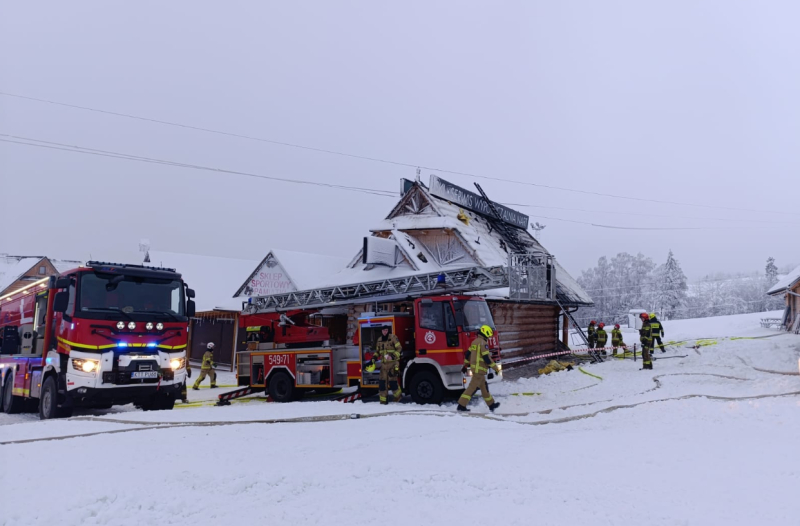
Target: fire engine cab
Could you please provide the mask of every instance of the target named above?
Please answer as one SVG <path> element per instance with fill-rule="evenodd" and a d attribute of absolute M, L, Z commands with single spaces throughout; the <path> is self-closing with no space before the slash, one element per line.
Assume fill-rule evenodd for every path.
<path fill-rule="evenodd" d="M 293 401 L 309 391 L 328 392 L 349 387 L 358 387 L 363 395 L 375 394 L 378 388 L 379 368 L 372 372 L 367 371 L 365 365 L 372 357 L 376 342 L 385 326 L 400 339 L 403 349 L 401 360 L 401 389 L 419 404 L 439 404 L 448 393 L 455 394 L 464 389 L 469 378 L 461 372 L 466 351 L 482 325 L 494 326 L 490 309 L 481 297 L 449 295 L 419 298 L 413 300 L 413 312 L 365 313 L 357 320 L 357 331 L 352 345 L 327 346 L 327 330 L 320 327 L 310 327 L 298 322 L 299 311 L 294 311 L 291 317 L 284 315 L 282 321 L 275 313 L 244 315 L 240 317 L 241 326 L 247 327 L 248 334 L 259 333 L 262 337 L 253 337 L 248 345 L 248 351 L 239 354 L 239 385 L 248 385 L 254 390 L 265 390 L 274 401 Z M 497 333 L 487 342 L 494 360 L 499 363 L 500 353 Z M 491 372 L 487 379 L 493 383 L 502 377 Z M 310 344 L 303 346 L 299 341 L 304 334 Z"/>
<path fill-rule="evenodd" d="M 41 419 L 71 416 L 74 407 L 104 408 L 133 403 L 146 410 L 172 408 L 185 380 L 188 320 L 194 313 L 194 292 L 189 289 L 175 270 L 134 265 L 90 262 L 59 277 L 44 278 L 0 299 L 0 407 L 7 413 L 38 410 Z"/>

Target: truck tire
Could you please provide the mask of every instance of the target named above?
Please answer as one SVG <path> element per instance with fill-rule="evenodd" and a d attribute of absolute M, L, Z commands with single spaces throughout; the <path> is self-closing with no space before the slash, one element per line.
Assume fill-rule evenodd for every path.
<path fill-rule="evenodd" d="M 269 396 L 276 402 L 291 402 L 295 397 L 295 391 L 294 382 L 291 376 L 285 371 L 277 371 L 269 378 L 268 387 Z"/>
<path fill-rule="evenodd" d="M 3 409 L 6 414 L 16 414 L 22 412 L 24 404 L 24 398 L 19 396 L 13 395 L 13 390 L 14 372 L 10 371 L 7 376 L 4 383 L 3 398 Z"/>
<path fill-rule="evenodd" d="M 430 371 L 424 370 L 413 375 L 409 387 L 409 391 L 414 402 L 421 405 L 428 404 L 440 404 L 444 396 L 444 387 L 438 375 Z"/>

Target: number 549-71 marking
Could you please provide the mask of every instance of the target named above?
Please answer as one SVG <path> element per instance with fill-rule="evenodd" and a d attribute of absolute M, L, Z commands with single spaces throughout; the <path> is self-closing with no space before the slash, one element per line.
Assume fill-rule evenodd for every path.
<path fill-rule="evenodd" d="M 268 360 L 269 365 L 288 365 L 289 363 L 290 355 L 286 354 L 278 354 L 276 355 L 269 355 Z"/>

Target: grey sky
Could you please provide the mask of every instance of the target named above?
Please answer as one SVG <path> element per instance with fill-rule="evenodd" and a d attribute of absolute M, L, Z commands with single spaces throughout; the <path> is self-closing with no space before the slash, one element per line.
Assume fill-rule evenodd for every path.
<path fill-rule="evenodd" d="M 518 208 L 545 225 L 543 242 L 574 276 L 602 255 L 640 251 L 662 263 L 671 247 L 691 278 L 710 272 L 760 269 L 770 254 L 781 264 L 800 262 L 797 247 L 800 152 L 800 39 L 797 32 L 800 2 L 397 2 L 141 2 L 5 2 L 0 19 L 0 91 L 363 155 L 484 175 L 629 196 L 781 212 L 755 213 L 642 203 L 442 174 L 438 175 L 470 189 L 475 180 L 497 201 L 594 211 Z M 359 247 L 359 240 L 395 203 L 390 198 L 0 143 L 0 252 L 119 259 L 136 250 L 139 238 L 150 237 L 154 249 L 258 259 L 272 246 L 352 257 Z M 143 122 L 0 96 L 0 133 L 275 176 L 396 190 L 400 176 L 413 178 L 414 170 Z M 541 216 L 629 227 L 725 227 L 717 230 L 613 230 L 549 219 Z"/>

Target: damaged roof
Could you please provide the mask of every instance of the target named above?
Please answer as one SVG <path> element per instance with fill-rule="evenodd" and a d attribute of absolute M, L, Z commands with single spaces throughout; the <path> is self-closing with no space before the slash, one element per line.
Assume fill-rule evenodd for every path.
<path fill-rule="evenodd" d="M 406 258 L 406 264 L 390 269 L 384 267 L 378 272 L 382 275 L 398 276 L 418 272 L 430 272 L 439 269 L 454 269 L 474 264 L 487 267 L 508 265 L 509 252 L 515 252 L 515 245 L 524 252 L 550 254 L 527 230 L 508 224 L 499 229 L 495 221 L 435 195 L 422 183 L 415 181 L 383 221 L 370 230 L 375 235 L 395 240 Z M 563 306 L 587 306 L 593 303 L 591 297 L 556 260 L 556 296 Z M 453 234 L 462 247 L 464 254 L 459 254 L 459 247 L 447 247 L 444 254 L 439 246 L 434 248 L 424 241 L 437 232 Z M 345 273 L 350 283 L 365 280 L 355 278 L 353 270 L 378 270 L 377 266 L 364 265 L 361 260 L 361 251 Z"/>

